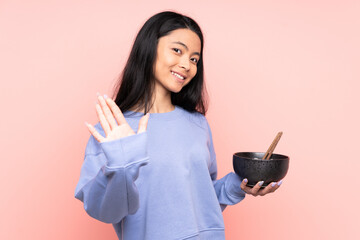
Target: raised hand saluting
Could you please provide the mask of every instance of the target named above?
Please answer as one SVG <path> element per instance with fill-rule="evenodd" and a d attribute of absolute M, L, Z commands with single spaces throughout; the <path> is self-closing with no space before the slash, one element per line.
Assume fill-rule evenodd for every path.
<path fill-rule="evenodd" d="M 106 137 L 103 137 L 90 123 L 85 123 L 88 128 L 90 132 L 98 142 L 103 142 L 115 140 L 136 134 L 131 127 L 130 127 L 120 109 L 113 100 L 104 95 L 104 97 L 98 94 L 98 99 L 100 104 L 96 103 L 96 111 L 101 125 L 105 133 Z M 140 119 L 137 134 L 147 131 L 146 130 L 149 117 L 149 112 Z"/>

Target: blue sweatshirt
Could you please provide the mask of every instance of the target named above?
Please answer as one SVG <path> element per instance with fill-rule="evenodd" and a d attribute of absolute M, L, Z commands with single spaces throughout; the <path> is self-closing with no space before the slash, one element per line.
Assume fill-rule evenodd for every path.
<path fill-rule="evenodd" d="M 217 166 L 210 128 L 206 118 L 201 114 L 188 112 L 177 105 L 172 112 L 150 114 L 146 132 L 107 142 L 99 143 L 92 135 L 87 143 L 84 160 L 79 181 L 76 188 L 75 197 L 83 202 L 86 212 L 92 217 L 106 223 L 112 223 L 119 238 L 125 240 L 189 240 L 202 239 L 221 240 L 225 239 L 222 211 L 226 206 L 238 203 L 245 197 L 245 193 L 240 189 L 241 180 L 233 171 L 217 181 Z M 139 121 L 143 114 L 129 111 L 124 113 L 125 119 L 136 133 Z M 94 126 L 101 135 L 106 136 L 99 122 Z"/>

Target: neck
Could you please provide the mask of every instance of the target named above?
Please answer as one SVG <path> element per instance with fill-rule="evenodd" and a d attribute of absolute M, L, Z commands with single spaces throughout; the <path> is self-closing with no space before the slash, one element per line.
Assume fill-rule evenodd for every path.
<path fill-rule="evenodd" d="M 149 113 L 163 113 L 173 111 L 175 108 L 171 101 L 171 96 L 170 92 L 168 92 L 164 94 L 159 94 L 158 92 L 154 94 L 152 107 L 151 108 L 149 111 Z"/>
<path fill-rule="evenodd" d="M 159 88 L 158 90 L 154 92 L 152 99 L 153 104 L 152 105 L 150 111 L 149 109 L 149 113 L 164 113 L 173 111 L 175 108 L 171 101 L 171 93 L 168 91 L 159 91 Z M 136 109 L 136 107 L 133 108 L 129 110 L 135 111 L 144 112 L 144 108 L 138 109 Z"/>

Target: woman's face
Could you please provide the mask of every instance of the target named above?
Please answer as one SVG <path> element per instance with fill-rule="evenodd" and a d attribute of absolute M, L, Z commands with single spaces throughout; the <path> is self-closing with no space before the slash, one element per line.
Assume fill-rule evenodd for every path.
<path fill-rule="evenodd" d="M 189 83 L 196 74 L 197 70 L 197 64 L 200 58 L 201 44 L 200 38 L 192 30 L 186 29 L 178 29 L 171 32 L 167 35 L 159 38 L 157 50 L 157 57 L 154 65 L 155 89 L 158 93 L 160 91 L 166 94 L 170 92 L 180 92 L 183 87 Z"/>

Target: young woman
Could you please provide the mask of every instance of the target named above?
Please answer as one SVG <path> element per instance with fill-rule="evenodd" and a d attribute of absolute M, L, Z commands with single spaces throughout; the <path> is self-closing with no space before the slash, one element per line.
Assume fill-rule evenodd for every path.
<path fill-rule="evenodd" d="M 236 204 L 244 198 L 246 193 L 256 196 L 274 192 L 282 182 L 269 184 L 266 188 L 260 189 L 262 181 L 252 188 L 246 186 L 246 178 L 242 181 L 233 171 L 217 181 L 217 165 L 210 127 L 205 117 L 206 109 L 203 73 L 203 35 L 197 23 L 190 18 L 174 12 L 163 12 L 155 15 L 148 20 L 138 33 L 118 87 L 115 101 L 108 97 L 99 95 L 96 107 L 99 123 L 94 126 L 86 123 L 91 135 L 85 150 L 85 157 L 75 195 L 77 199 L 83 201 L 85 209 L 90 216 L 104 222 L 113 224 L 119 239 L 132 240 L 208 239 L 215 240 L 225 239 L 222 212 L 226 206 Z"/>

